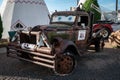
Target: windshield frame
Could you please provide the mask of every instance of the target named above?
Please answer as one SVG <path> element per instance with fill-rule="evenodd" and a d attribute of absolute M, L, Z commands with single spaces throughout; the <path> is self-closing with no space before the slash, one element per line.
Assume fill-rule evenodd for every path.
<path fill-rule="evenodd" d="M 72 26 L 72 25 L 77 26 L 78 26 L 77 21 L 78 23 L 78 17 L 81 16 L 87 16 L 88 18 L 88 26 L 90 26 L 91 20 L 90 22 L 90 17 L 89 13 L 88 13 L 84 11 L 61 11 L 57 12 L 57 11 L 53 13 L 52 14 L 50 20 L 50 24 L 64 24 Z M 54 17 L 56 15 L 61 16 L 59 15 L 70 16 L 68 15 L 76 16 L 74 23 L 70 23 L 60 22 L 52 22 L 53 15 Z"/>

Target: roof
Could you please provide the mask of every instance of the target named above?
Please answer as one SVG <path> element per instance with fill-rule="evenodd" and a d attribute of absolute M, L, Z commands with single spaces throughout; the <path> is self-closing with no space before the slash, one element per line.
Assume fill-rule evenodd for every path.
<path fill-rule="evenodd" d="M 58 11 L 57 13 L 57 10 L 54 14 L 53 12 L 53 15 L 90 15 L 88 13 L 82 10 L 83 11 Z"/>

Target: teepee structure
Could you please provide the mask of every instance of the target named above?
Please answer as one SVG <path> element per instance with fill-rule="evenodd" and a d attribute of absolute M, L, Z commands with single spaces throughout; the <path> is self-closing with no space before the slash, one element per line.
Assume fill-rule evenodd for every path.
<path fill-rule="evenodd" d="M 28 27 L 33 27 L 37 25 L 44 25 L 49 24 L 49 13 L 48 9 L 44 0 L 3 0 L 3 2 L 0 8 L 0 12 L 3 23 L 3 27 L 4 29 L 3 34 L 3 38 L 8 38 L 8 31 L 24 30 L 27 30 Z"/>

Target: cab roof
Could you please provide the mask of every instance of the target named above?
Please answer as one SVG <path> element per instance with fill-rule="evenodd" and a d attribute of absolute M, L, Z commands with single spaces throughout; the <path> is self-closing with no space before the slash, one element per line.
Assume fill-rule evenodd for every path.
<path fill-rule="evenodd" d="M 82 10 L 80 11 L 57 11 L 52 14 L 53 15 L 83 15 L 88 16 L 89 14 L 89 13 Z"/>

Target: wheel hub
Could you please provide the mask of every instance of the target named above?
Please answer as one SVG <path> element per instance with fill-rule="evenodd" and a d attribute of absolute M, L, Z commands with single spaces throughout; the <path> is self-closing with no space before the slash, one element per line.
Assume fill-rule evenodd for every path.
<path fill-rule="evenodd" d="M 108 31 L 107 30 L 103 30 L 100 34 L 105 38 L 109 35 Z"/>
<path fill-rule="evenodd" d="M 70 74 L 68 73 L 72 72 L 73 68 L 74 68 L 74 64 L 75 62 L 72 56 L 68 55 L 63 55 L 59 54 L 61 55 L 57 56 L 55 66 L 55 72 L 59 74 Z"/>

